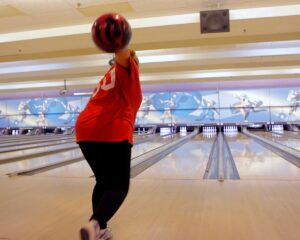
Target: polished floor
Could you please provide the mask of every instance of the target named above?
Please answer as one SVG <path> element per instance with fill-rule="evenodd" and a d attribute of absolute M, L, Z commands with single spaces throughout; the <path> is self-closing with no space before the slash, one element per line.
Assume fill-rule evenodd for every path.
<path fill-rule="evenodd" d="M 202 180 L 214 138 L 200 134 L 131 180 L 131 187 L 129 195 L 124 204 L 109 224 L 114 234 L 113 240 L 151 240 L 157 239 L 162 240 L 197 239 L 214 240 L 224 239 L 251 240 L 255 239 L 290 240 L 298 240 L 300 235 L 300 169 L 283 159 L 245 135 L 238 133 L 226 137 L 239 173 L 242 180 L 227 180 L 222 183 L 215 180 Z M 0 210 L 1 214 L 0 223 L 0 239 L 31 239 L 78 239 L 78 228 L 87 221 L 91 210 L 90 197 L 94 181 L 91 177 L 92 173 L 85 161 L 83 161 L 31 176 L 8 178 L 5 174 L 10 171 L 18 170 L 36 164 L 46 164 L 74 154 L 80 154 L 79 149 L 8 164 L 0 165 Z M 180 137 L 180 136 L 162 138 L 157 136 L 147 142 L 136 145 L 133 149 L 133 158 L 158 147 Z M 292 147 L 296 149 L 300 147 L 299 135 L 291 136 L 285 134 L 280 138 L 273 139 L 281 144 L 289 144 L 293 141 Z M 268 137 L 272 133 L 254 133 Z"/>

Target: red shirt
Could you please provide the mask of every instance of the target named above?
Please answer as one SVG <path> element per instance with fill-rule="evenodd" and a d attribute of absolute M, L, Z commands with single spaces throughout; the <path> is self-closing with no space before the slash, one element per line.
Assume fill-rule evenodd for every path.
<path fill-rule="evenodd" d="M 102 80 L 98 84 L 92 96 L 84 110 L 80 114 L 75 125 L 76 142 L 85 141 L 93 141 L 116 142 L 127 140 L 133 145 L 133 132 L 136 115 L 142 100 L 142 95 L 139 77 L 138 67 L 134 60 L 130 57 L 129 70 L 123 67 L 117 63 L 107 72 Z"/>

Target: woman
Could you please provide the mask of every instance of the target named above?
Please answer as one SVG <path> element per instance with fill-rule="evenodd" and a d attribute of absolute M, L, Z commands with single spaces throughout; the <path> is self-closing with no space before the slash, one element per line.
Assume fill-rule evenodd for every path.
<path fill-rule="evenodd" d="M 75 128 L 77 141 L 85 158 L 89 164 L 96 177 L 96 184 L 93 191 L 92 199 L 93 213 L 88 224 L 80 229 L 80 235 L 82 240 L 110 239 L 111 233 L 107 227 L 107 223 L 116 212 L 124 201 L 129 189 L 130 170 L 131 150 L 133 142 L 133 132 L 136 115 L 142 100 L 142 94 L 139 80 L 138 59 L 132 50 L 126 49 L 115 53 L 116 64 L 111 67 L 104 77 L 98 84 L 88 104 L 78 117 Z"/>

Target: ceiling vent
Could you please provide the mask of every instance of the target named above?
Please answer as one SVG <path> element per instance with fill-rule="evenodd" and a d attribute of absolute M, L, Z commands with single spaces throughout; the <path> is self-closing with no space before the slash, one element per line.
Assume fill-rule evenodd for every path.
<path fill-rule="evenodd" d="M 201 33 L 211 33 L 228 32 L 230 31 L 229 12 L 228 8 L 225 10 L 221 10 L 205 11 L 201 11 L 200 13 Z"/>

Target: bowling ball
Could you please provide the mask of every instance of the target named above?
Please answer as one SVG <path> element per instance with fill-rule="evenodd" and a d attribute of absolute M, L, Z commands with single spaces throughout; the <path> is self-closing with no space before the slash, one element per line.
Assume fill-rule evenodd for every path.
<path fill-rule="evenodd" d="M 99 16 L 95 21 L 92 27 L 92 36 L 93 40 L 97 47 L 98 47 L 104 51 L 109 53 L 118 51 L 126 47 L 129 43 L 132 35 L 131 28 L 129 24 L 124 17 L 116 13 L 109 13 Z"/>

